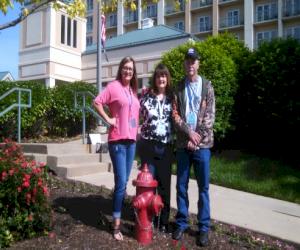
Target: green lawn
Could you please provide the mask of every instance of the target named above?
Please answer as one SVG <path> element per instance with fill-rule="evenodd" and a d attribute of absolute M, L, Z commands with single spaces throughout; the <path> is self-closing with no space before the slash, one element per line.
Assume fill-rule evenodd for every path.
<path fill-rule="evenodd" d="M 300 172 L 279 162 L 270 160 L 265 158 L 260 158 L 256 156 L 240 153 L 237 150 L 220 154 L 213 154 L 211 162 L 211 183 L 214 184 L 266 196 L 293 202 L 300 204 Z"/>

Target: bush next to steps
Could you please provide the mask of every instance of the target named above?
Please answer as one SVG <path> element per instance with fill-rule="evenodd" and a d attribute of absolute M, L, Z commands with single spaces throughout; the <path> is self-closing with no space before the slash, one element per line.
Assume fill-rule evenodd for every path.
<path fill-rule="evenodd" d="M 93 85 L 81 82 L 69 83 L 62 83 L 51 89 L 45 87 L 43 83 L 31 81 L 17 82 L 0 82 L 0 95 L 4 94 L 5 92 L 14 87 L 27 88 L 32 90 L 32 108 L 22 108 L 21 131 L 22 137 L 29 138 L 43 136 L 73 136 L 81 133 L 82 127 L 82 112 L 74 107 L 74 98 L 75 92 L 84 91 L 89 91 L 94 94 L 98 93 L 96 89 Z M 0 118 L 0 137 L 15 137 L 17 133 L 17 108 L 15 108 Z M 2 111 L 18 100 L 17 91 L 0 101 L 0 111 Z M 95 124 L 95 120 L 90 114 L 86 114 L 87 128 L 91 128 Z M 22 103 L 28 103 L 28 94 L 22 94 Z M 88 98 L 86 101 L 87 104 L 91 104 L 93 98 Z M 79 104 L 82 99 L 78 98 Z"/>
<path fill-rule="evenodd" d="M 49 230 L 50 222 L 50 217 L 51 211 L 48 199 L 49 192 L 46 184 L 47 182 L 47 172 L 43 164 L 38 164 L 34 161 L 30 161 L 26 160 L 18 145 L 12 141 L 6 139 L 0 147 L 0 248 L 6 247 L 15 241 L 22 239 L 29 238 L 41 234 L 45 234 Z"/>

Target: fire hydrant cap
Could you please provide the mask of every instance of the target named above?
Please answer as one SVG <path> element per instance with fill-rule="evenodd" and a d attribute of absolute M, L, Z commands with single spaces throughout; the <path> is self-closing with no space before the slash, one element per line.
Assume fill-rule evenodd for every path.
<path fill-rule="evenodd" d="M 158 186 L 158 182 L 154 179 L 148 168 L 147 164 L 144 164 L 142 169 L 140 173 L 138 174 L 137 179 L 132 182 L 134 186 L 143 187 L 156 187 Z"/>

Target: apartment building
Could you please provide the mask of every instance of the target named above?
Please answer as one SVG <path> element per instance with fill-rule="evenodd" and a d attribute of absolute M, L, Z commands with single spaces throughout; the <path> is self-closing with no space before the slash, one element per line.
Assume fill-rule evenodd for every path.
<path fill-rule="evenodd" d="M 208 36 L 213 35 L 227 31 L 234 33 L 237 38 L 243 41 L 249 48 L 254 49 L 264 40 L 268 41 L 276 37 L 286 37 L 291 36 L 300 40 L 300 0 L 190 0 L 186 3 L 184 0 L 180 0 L 181 3 L 180 8 L 175 8 L 174 0 L 159 0 L 157 4 L 149 1 L 145 8 L 141 8 L 141 1 L 137 0 L 136 3 L 138 7 L 136 11 L 124 8 L 120 1 L 116 12 L 106 13 L 106 29 L 108 38 L 114 37 L 136 29 L 140 29 L 144 18 L 152 18 L 155 25 L 164 24 L 189 33 L 197 37 L 202 40 Z M 97 35 L 96 33 L 97 29 L 96 0 L 87 0 L 87 23 L 86 44 L 88 46 L 96 42 Z"/>

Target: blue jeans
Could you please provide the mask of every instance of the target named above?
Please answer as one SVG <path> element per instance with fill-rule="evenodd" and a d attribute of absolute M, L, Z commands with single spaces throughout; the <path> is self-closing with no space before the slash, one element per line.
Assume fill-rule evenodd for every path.
<path fill-rule="evenodd" d="M 188 211 L 189 205 L 188 192 L 188 186 L 191 166 L 193 165 L 194 171 L 198 186 L 198 212 L 197 216 L 198 222 L 198 227 L 199 231 L 208 232 L 210 225 L 210 213 L 209 190 L 210 160 L 211 152 L 210 154 L 210 149 L 200 149 L 195 151 L 191 151 L 184 149 L 179 149 L 176 154 L 177 160 L 177 203 L 178 211 L 176 217 L 176 223 L 178 228 L 185 230 L 188 226 Z"/>
<path fill-rule="evenodd" d="M 108 143 L 109 147 L 109 153 L 112 161 L 114 174 L 114 180 L 115 184 L 113 198 L 113 218 L 116 219 L 121 218 L 121 212 L 127 184 L 130 174 L 135 154 L 136 144 L 134 141 L 120 140 L 122 141 L 112 142 Z"/>

